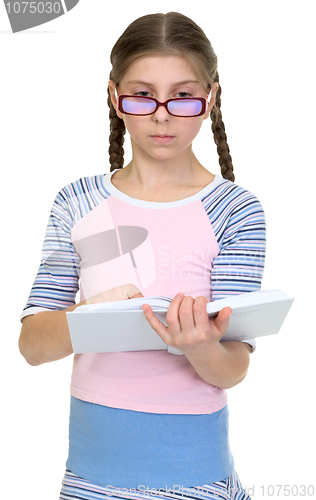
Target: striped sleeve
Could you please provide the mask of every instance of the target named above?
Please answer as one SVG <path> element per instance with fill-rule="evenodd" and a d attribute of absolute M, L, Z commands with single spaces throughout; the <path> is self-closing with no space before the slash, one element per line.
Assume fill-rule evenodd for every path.
<path fill-rule="evenodd" d="M 33 314 L 42 310 L 57 310 L 66 308 L 75 304 L 75 297 L 79 288 L 80 268 L 80 256 L 77 254 L 71 239 L 71 229 L 75 212 L 75 208 L 67 193 L 66 188 L 63 188 L 58 194 L 55 199 L 50 213 L 43 245 L 41 263 L 26 305 L 21 315 L 21 320 L 25 315 Z"/>
<path fill-rule="evenodd" d="M 251 193 L 228 181 L 223 181 L 209 197 L 203 200 L 204 205 L 219 245 L 219 253 L 213 262 L 211 273 L 211 300 L 214 301 L 238 294 L 260 290 L 264 268 L 266 244 L 266 228 L 264 211 L 258 199 Z M 248 339 L 243 341 L 251 345 L 253 353 L 256 347 L 256 339 Z"/>
<path fill-rule="evenodd" d="M 205 206 L 214 230 L 220 250 L 218 255 L 214 260 L 211 275 L 212 302 L 233 295 L 260 290 L 264 267 L 266 242 L 266 228 L 264 211 L 259 201 L 253 194 L 234 184 L 229 181 L 224 181 L 216 190 L 211 200 L 205 200 Z"/>

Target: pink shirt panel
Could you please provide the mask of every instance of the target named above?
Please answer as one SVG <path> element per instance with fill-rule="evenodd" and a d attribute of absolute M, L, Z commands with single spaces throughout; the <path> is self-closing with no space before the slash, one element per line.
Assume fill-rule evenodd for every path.
<path fill-rule="evenodd" d="M 81 300 L 119 285 L 132 283 L 138 287 L 144 296 L 162 295 L 173 297 L 180 291 L 195 298 L 201 295 L 211 299 L 210 272 L 214 258 L 219 254 L 219 248 L 211 224 L 200 200 L 172 207 L 158 209 L 130 204 L 111 195 L 77 222 L 72 231 L 72 240 L 81 260 Z M 224 407 L 227 403 L 226 392 L 205 382 L 196 372 L 185 356 L 177 356 L 164 351 L 140 351 L 132 352 L 75 355 L 70 393 L 79 399 L 107 406 L 145 412 L 183 414 L 196 414 L 211 413 Z"/>

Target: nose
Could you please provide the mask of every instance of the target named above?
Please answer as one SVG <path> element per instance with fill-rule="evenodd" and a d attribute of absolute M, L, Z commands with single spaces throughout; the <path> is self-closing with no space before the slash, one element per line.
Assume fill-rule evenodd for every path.
<path fill-rule="evenodd" d="M 167 110 L 163 105 L 159 105 L 156 111 L 152 116 L 153 120 L 157 122 L 162 122 L 169 121 L 171 117 Z"/>

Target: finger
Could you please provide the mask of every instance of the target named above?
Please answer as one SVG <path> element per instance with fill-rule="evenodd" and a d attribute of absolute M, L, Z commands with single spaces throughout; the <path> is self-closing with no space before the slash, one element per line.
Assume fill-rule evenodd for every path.
<path fill-rule="evenodd" d="M 137 287 L 133 284 L 129 283 L 127 284 L 122 286 L 122 290 L 124 290 L 125 295 L 126 293 L 127 298 L 131 298 L 136 295 L 139 296 L 139 295 L 137 294 L 141 293 L 138 287 Z M 142 293 L 140 296 L 143 296 Z"/>
<path fill-rule="evenodd" d="M 90 304 L 106 302 L 119 301 L 139 297 L 143 297 L 139 289 L 133 284 L 130 283 L 128 284 L 114 287 L 114 288 L 104 291 L 86 299 L 86 304 Z"/>
<path fill-rule="evenodd" d="M 145 316 L 150 325 L 166 344 L 169 337 L 168 331 L 164 324 L 160 322 L 156 316 L 154 314 L 151 307 L 147 304 L 144 304 L 142 307 Z"/>
<path fill-rule="evenodd" d="M 183 299 L 186 296 L 181 292 L 180 292 L 173 298 L 171 303 L 168 309 L 166 317 L 166 321 L 168 326 L 172 327 L 173 331 L 177 330 L 180 331 L 181 327 L 179 319 L 179 308 Z"/>
<path fill-rule="evenodd" d="M 209 328 L 209 319 L 206 308 L 207 306 L 208 300 L 205 296 L 200 296 L 195 299 L 195 300 L 193 304 L 193 313 L 194 321 L 196 328 L 199 328 L 199 330 L 205 329 L 205 330 Z"/>
<path fill-rule="evenodd" d="M 195 327 L 193 313 L 193 305 L 194 301 L 193 297 L 189 296 L 185 296 L 182 301 L 179 310 L 179 319 L 182 331 L 183 330 L 188 330 L 192 331 Z"/>
<path fill-rule="evenodd" d="M 142 293 L 140 292 L 136 294 L 131 297 L 128 297 L 131 299 L 144 297 Z"/>
<path fill-rule="evenodd" d="M 233 310 L 229 307 L 224 307 L 218 314 L 214 321 L 214 323 L 216 327 L 222 335 L 224 334 L 227 329 L 229 325 L 229 321 L 232 311 Z"/>

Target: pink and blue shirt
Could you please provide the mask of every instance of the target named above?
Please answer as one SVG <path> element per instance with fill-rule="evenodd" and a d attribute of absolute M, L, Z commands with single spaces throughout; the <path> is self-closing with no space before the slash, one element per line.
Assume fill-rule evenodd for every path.
<path fill-rule="evenodd" d="M 123 194 L 111 182 L 111 177 L 116 170 L 108 174 L 83 178 L 64 187 L 55 199 L 48 222 L 41 263 L 28 300 L 21 317 L 41 311 L 64 309 L 74 304 L 79 289 L 81 301 L 105 290 L 128 283 L 136 285 L 144 296 L 162 295 L 172 297 L 180 291 L 195 298 L 202 295 L 213 301 L 232 295 L 260 289 L 265 257 L 265 220 L 262 206 L 255 196 L 246 190 L 216 175 L 214 181 L 193 196 L 173 202 L 164 203 L 139 200 Z M 202 380 L 185 356 L 173 355 L 164 350 L 75 355 L 71 382 L 70 443 L 67 467 L 76 474 L 97 483 L 123 487 L 136 487 L 144 482 L 156 487 L 168 484 L 206 484 L 223 479 L 233 472 L 233 460 L 229 446 L 227 392 Z M 247 340 L 254 348 L 256 342 Z"/>

